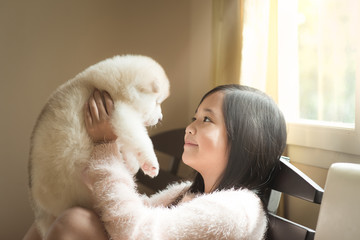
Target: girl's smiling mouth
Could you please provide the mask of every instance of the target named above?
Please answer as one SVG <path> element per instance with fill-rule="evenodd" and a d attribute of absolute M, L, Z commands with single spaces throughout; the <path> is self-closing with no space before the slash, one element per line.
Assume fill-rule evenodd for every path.
<path fill-rule="evenodd" d="M 185 139 L 185 142 L 184 147 L 195 147 L 199 145 L 193 141 Z"/>

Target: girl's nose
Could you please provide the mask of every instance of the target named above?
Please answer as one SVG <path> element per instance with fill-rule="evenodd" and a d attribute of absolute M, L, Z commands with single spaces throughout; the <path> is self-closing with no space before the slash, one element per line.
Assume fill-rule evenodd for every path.
<path fill-rule="evenodd" d="M 194 125 L 194 122 L 191 123 L 187 126 L 185 130 L 185 134 L 195 134 L 196 132 Z"/>

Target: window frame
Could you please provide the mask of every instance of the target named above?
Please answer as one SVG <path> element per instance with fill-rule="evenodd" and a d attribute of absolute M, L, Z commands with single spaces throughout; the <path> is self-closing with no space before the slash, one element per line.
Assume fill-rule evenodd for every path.
<path fill-rule="evenodd" d="M 291 79 L 295 76 L 299 76 L 297 66 L 284 67 L 292 62 L 279 51 L 281 46 L 281 52 L 294 53 L 294 47 L 297 47 L 297 38 L 296 29 L 292 29 L 289 27 L 287 31 L 283 30 L 284 25 L 281 26 L 277 23 L 285 20 L 288 26 L 296 21 L 296 14 L 292 14 L 297 10 L 297 2 L 284 0 L 277 0 L 276 16 L 277 16 L 276 28 L 277 42 L 277 53 L 278 99 L 279 106 L 283 111 L 287 120 L 288 136 L 288 144 L 339 152 L 355 155 L 360 155 L 360 67 L 360 52 L 357 53 L 356 74 L 355 125 L 337 124 L 330 124 L 325 122 L 287 118 L 285 113 L 289 110 L 287 105 L 294 104 L 296 98 L 288 89 L 298 87 L 292 82 L 286 81 L 286 79 Z M 292 42 L 282 36 L 285 31 L 291 38 L 296 37 Z M 295 4 L 296 9 L 293 8 Z"/>

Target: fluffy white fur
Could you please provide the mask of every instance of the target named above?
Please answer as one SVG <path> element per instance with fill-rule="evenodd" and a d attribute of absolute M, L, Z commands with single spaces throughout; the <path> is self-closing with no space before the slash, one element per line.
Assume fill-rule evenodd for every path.
<path fill-rule="evenodd" d="M 88 184 L 94 196 L 95 202 L 95 208 L 101 216 L 107 230 L 113 240 L 131 239 L 143 240 L 202 239 L 235 239 L 258 240 L 263 239 L 267 224 L 267 219 L 259 198 L 251 191 L 245 189 L 241 190 L 226 190 L 198 196 L 187 194 L 177 206 L 167 207 L 170 203 L 189 188 L 189 182 L 173 185 L 149 198 L 139 195 L 136 191 L 132 175 L 123 162 L 119 161 L 120 155 L 114 156 L 108 154 L 114 152 L 107 146 L 98 146 L 94 149 L 96 153 L 91 159 L 90 166 L 87 171 L 88 178 L 97 180 L 93 183 Z"/>
<path fill-rule="evenodd" d="M 91 207 L 90 197 L 88 191 L 80 178 L 82 170 L 89 159 L 93 146 L 92 142 L 87 134 L 84 124 L 83 111 L 84 105 L 95 88 L 107 91 L 113 99 L 115 109 L 111 122 L 118 137 L 117 143 L 133 174 L 141 167 L 145 173 L 153 177 L 157 175 L 159 167 L 153 147 L 145 126 L 154 125 L 162 118 L 160 105 L 169 94 L 169 84 L 166 74 L 160 65 L 151 58 L 143 56 L 126 55 L 114 57 L 95 64 L 61 86 L 52 94 L 39 117 L 32 135 L 29 168 L 31 198 L 35 215 L 36 222 L 40 231 L 44 235 L 53 219 L 66 209 L 73 206 Z"/>

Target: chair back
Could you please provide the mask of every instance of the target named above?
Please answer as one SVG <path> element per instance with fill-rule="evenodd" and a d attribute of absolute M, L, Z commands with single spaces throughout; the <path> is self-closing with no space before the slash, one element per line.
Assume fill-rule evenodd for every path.
<path fill-rule="evenodd" d="M 279 170 L 273 174 L 274 176 L 270 186 L 273 190 L 317 204 L 321 203 L 324 190 L 306 175 L 289 162 L 288 158 L 282 157 L 280 160 L 281 164 Z M 314 240 L 315 232 L 314 230 L 294 222 L 279 216 L 273 213 L 270 213 L 269 218 L 269 227 L 267 239 L 272 240 Z"/>
<path fill-rule="evenodd" d="M 335 163 L 330 166 L 325 185 L 325 189 L 318 220 L 316 230 L 315 240 L 329 240 L 336 239 L 347 240 L 360 239 L 360 164 L 342 163 Z"/>

